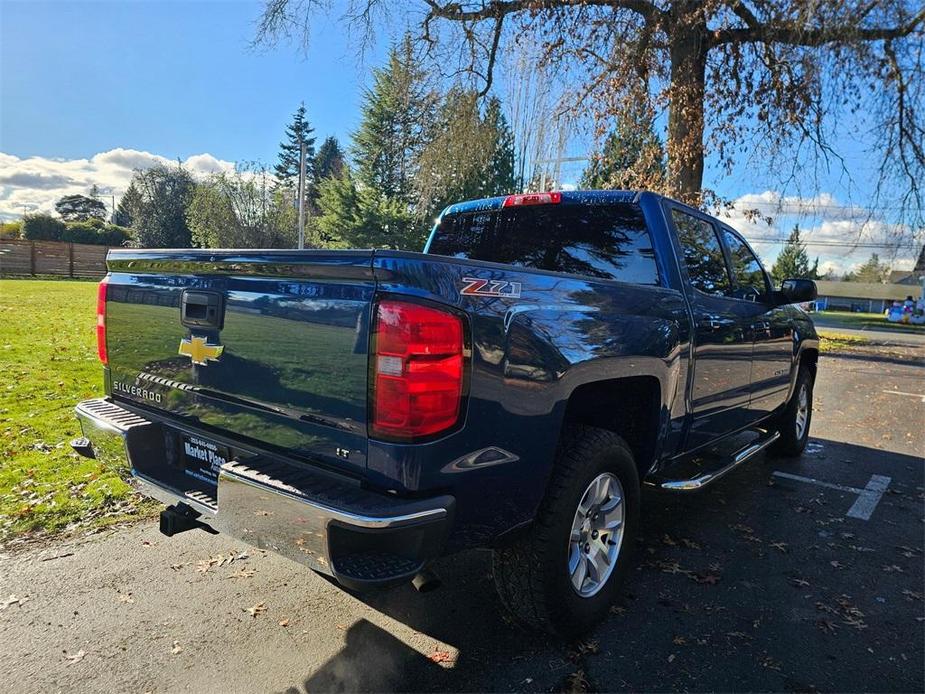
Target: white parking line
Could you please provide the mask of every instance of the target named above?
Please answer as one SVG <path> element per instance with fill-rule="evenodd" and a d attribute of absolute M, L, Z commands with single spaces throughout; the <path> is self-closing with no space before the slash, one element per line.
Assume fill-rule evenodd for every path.
<path fill-rule="evenodd" d="M 920 394 L 916 394 L 899 391 L 891 390 L 884 390 L 881 392 L 888 394 L 892 394 L 911 397 L 919 398 L 921 402 L 925 403 L 925 395 Z"/>
<path fill-rule="evenodd" d="M 831 483 L 786 472 L 774 471 L 771 476 L 808 483 L 827 488 L 850 493 L 857 494 L 858 498 L 846 514 L 846 516 L 862 520 L 869 520 L 881 498 L 887 489 L 891 480 L 889 476 L 872 475 L 869 481 L 864 489 Z"/>
<path fill-rule="evenodd" d="M 869 520 L 878 503 L 887 489 L 891 480 L 889 476 L 873 475 L 870 480 L 853 505 L 846 515 L 849 517 L 856 518 L 863 520 Z"/>

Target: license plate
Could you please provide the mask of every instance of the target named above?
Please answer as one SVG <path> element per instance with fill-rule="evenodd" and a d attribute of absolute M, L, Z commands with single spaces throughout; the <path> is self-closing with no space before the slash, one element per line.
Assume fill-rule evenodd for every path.
<path fill-rule="evenodd" d="M 181 455 L 185 474 L 200 480 L 216 485 L 220 466 L 229 460 L 229 451 L 227 447 L 211 442 L 195 436 L 183 435 L 181 439 Z"/>

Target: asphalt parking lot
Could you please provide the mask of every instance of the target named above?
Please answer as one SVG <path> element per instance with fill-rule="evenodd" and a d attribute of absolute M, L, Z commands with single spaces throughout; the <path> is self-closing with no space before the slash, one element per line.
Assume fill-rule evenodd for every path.
<path fill-rule="evenodd" d="M 291 562 L 217 536 L 191 532 L 170 540 L 158 534 L 155 524 L 144 523 L 93 537 L 41 546 L 0 557 L 0 689 L 7 691 L 200 692 L 407 690 L 501 691 L 620 690 L 924 691 L 923 524 L 925 429 L 925 346 L 896 345 L 821 358 L 811 443 L 801 460 L 757 459 L 698 496 L 646 495 L 643 514 L 644 536 L 636 543 L 639 562 L 610 618 L 583 642 L 568 644 L 523 632 L 507 623 L 493 590 L 488 553 L 476 552 L 450 558 L 437 565 L 445 586 L 422 596 L 408 586 L 359 601 Z"/>

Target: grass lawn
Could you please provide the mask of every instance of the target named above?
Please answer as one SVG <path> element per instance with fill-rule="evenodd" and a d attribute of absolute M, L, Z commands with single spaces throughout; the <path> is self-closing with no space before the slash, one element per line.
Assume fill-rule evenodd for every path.
<path fill-rule="evenodd" d="M 875 313 L 855 313 L 839 311 L 820 311 L 812 314 L 813 320 L 820 326 L 826 326 L 838 328 L 845 328 L 863 330 L 881 330 L 925 334 L 925 325 L 917 325 L 888 322 L 883 315 Z"/>
<path fill-rule="evenodd" d="M 865 338 L 831 331 L 819 330 L 820 346 L 820 351 L 825 353 L 828 352 L 837 352 L 846 348 L 861 347 L 870 344 L 870 341 Z"/>
<path fill-rule="evenodd" d="M 28 532 L 53 533 L 75 525 L 93 527 L 123 520 L 141 507 L 126 481 L 128 470 L 104 468 L 96 461 L 79 457 L 70 450 L 69 440 L 81 433 L 72 408 L 80 400 L 102 394 L 102 369 L 96 357 L 95 328 L 96 283 L 91 282 L 0 279 L 0 452 L 0 542 Z"/>

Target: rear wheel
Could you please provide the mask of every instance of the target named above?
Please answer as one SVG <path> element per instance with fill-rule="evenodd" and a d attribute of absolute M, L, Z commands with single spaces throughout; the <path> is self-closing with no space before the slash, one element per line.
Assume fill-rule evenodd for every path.
<path fill-rule="evenodd" d="M 584 426 L 569 428 L 563 437 L 546 497 L 529 532 L 512 545 L 495 551 L 493 565 L 495 582 L 501 598 L 515 618 L 524 625 L 570 637 L 586 631 L 606 615 L 618 592 L 629 563 L 638 519 L 640 493 L 638 475 L 631 451 L 620 437 L 609 431 Z"/>
<path fill-rule="evenodd" d="M 796 385 L 793 395 L 778 419 L 778 429 L 780 436 L 772 448 L 773 452 L 783 456 L 794 457 L 799 456 L 803 451 L 808 439 L 812 416 L 812 398 L 814 381 L 812 372 L 807 366 L 801 366 L 798 373 Z"/>

